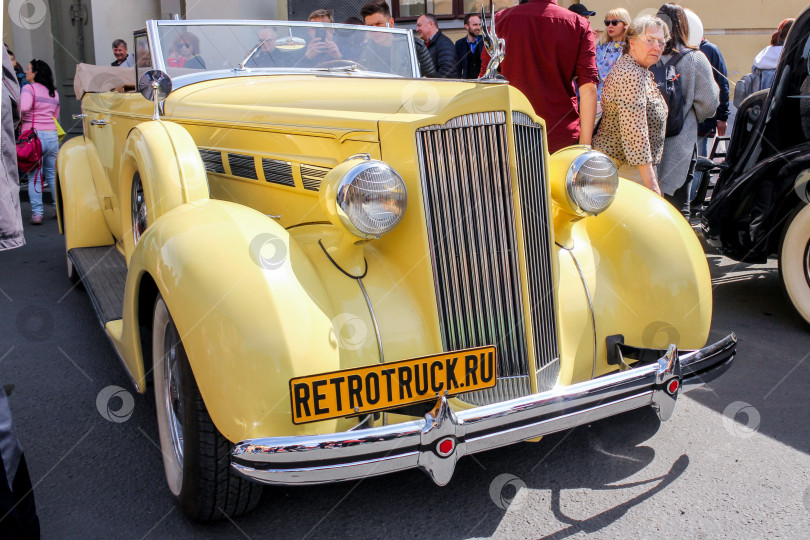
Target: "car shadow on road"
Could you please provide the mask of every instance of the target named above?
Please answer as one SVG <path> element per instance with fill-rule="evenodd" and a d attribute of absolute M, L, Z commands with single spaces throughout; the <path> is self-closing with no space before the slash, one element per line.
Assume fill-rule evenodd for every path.
<path fill-rule="evenodd" d="M 652 408 L 643 408 L 544 438 L 538 461 L 538 452 L 529 453 L 521 467 L 507 459 L 503 459 L 536 495 L 541 493 L 539 502 L 536 496 L 516 510 L 518 514 L 535 511 L 537 502 L 549 507 L 553 515 L 564 527 L 553 533 L 544 532 L 546 538 L 566 538 L 580 533 L 593 534 L 618 521 L 633 508 L 666 489 L 686 471 L 690 462 L 688 456 L 682 454 L 672 463 L 665 474 L 646 478 L 648 467 L 656 457 L 655 449 L 644 444 L 658 431 L 661 424 Z M 616 494 L 608 498 L 615 504 L 607 508 L 588 508 L 584 516 L 578 507 L 569 509 L 564 493 L 574 493 L 583 491 L 608 491 Z M 492 523 L 493 529 L 490 534 L 496 531 L 499 523 Z M 600 498 L 586 496 L 590 501 Z"/>
<path fill-rule="evenodd" d="M 665 474 L 646 479 L 631 478 L 643 472 L 655 458 L 655 451 L 645 444 L 659 429 L 660 421 L 649 407 L 545 437 L 538 443 L 524 443 L 463 458 L 459 461 L 453 480 L 445 487 L 436 486 L 423 472 L 411 471 L 339 485 L 292 488 L 268 488 L 259 507 L 252 513 L 239 519 L 239 526 L 247 535 L 275 529 L 283 537 L 310 538 L 359 536 L 366 538 L 436 537 L 451 538 L 485 537 L 496 534 L 519 490 L 525 485 L 534 498 L 541 493 L 543 509 L 551 508 L 556 518 L 568 526 L 553 534 L 560 538 L 583 532 L 597 532 L 619 519 L 634 507 L 665 489 L 685 472 L 689 465 L 688 456 L 677 457 Z M 567 490 L 616 490 L 615 506 L 582 519 L 567 514 L 560 495 Z M 223 524 L 217 529 L 223 532 L 231 525 Z M 525 504 L 538 504 L 532 500 Z"/>
<path fill-rule="evenodd" d="M 707 257 L 712 275 L 714 303 L 714 313 L 710 341 L 715 341 L 733 331 L 739 339 L 734 366 L 722 376 L 705 387 L 688 394 L 690 398 L 726 416 L 734 422 L 727 423 L 727 429 L 737 430 L 741 437 L 757 431 L 803 452 L 810 448 L 810 426 L 802 420 L 810 417 L 810 400 L 805 399 L 810 385 L 810 326 L 797 314 L 783 290 L 776 264 L 755 265 L 736 262 L 708 251 Z"/>

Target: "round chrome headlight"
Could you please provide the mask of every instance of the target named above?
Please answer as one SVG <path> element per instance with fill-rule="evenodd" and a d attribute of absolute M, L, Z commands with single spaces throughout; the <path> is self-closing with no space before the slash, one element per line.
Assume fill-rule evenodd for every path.
<path fill-rule="evenodd" d="M 618 172 L 616 166 L 610 158 L 600 152 L 591 150 L 582 154 L 575 159 L 569 169 L 566 180 L 567 193 L 575 205 L 582 213 L 597 214 L 608 208 L 613 201 L 618 187 Z"/>
<path fill-rule="evenodd" d="M 398 225 L 404 215 L 407 204 L 407 191 L 404 181 L 394 169 L 381 161 L 369 160 L 352 167 L 340 181 L 337 191 L 337 208 L 341 221 L 350 231 L 358 236 L 368 238 L 377 238 L 390 231 Z"/>

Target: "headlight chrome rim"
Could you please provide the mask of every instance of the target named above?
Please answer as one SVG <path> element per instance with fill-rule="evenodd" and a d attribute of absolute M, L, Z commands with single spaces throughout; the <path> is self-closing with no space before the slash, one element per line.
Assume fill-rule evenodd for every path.
<path fill-rule="evenodd" d="M 594 150 L 589 150 L 576 157 L 569 168 L 566 178 L 566 192 L 572 207 L 581 215 L 596 215 L 606 210 L 613 203 L 618 187 L 618 170 L 612 160 L 604 153 Z M 584 165 L 595 158 L 604 159 L 612 173 L 601 177 L 606 180 L 614 179 L 606 187 L 613 190 L 611 192 L 605 191 L 600 197 L 604 199 L 597 205 L 593 200 L 593 196 L 585 197 L 581 190 L 587 187 L 593 187 L 577 181 L 578 177 L 582 172 Z"/>
<path fill-rule="evenodd" d="M 385 162 L 377 160 L 370 160 L 366 157 L 364 161 L 352 167 L 343 177 L 338 184 L 336 198 L 336 210 L 341 223 L 353 234 L 359 237 L 367 239 L 376 239 L 389 232 L 398 226 L 404 216 L 407 205 L 407 188 L 404 181 L 399 173 Z M 372 169 L 378 169 L 390 175 L 389 181 L 397 185 L 387 190 L 387 194 L 393 193 L 395 189 L 400 189 L 400 196 L 391 197 L 388 202 L 399 206 L 398 215 L 392 211 L 393 218 L 388 218 L 387 223 L 378 227 L 373 227 L 368 223 L 376 218 L 367 213 L 359 213 L 351 200 L 352 194 L 352 188 L 358 189 L 356 182 L 362 174 Z M 383 198 L 370 201 L 379 204 L 381 200 L 385 203 Z M 384 194 L 386 191 L 379 191 L 376 195 Z M 368 182 L 370 180 L 359 180 Z"/>

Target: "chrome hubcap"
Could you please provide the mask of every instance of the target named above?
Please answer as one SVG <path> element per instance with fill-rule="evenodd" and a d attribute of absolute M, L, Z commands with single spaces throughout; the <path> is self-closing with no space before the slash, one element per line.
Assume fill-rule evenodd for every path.
<path fill-rule="evenodd" d="M 184 439 L 183 434 L 182 393 L 180 368 L 178 357 L 179 337 L 173 324 L 169 324 L 164 339 L 164 352 L 163 373 L 165 393 L 164 399 L 166 404 L 167 417 L 175 457 L 182 470 L 183 464 Z"/>
<path fill-rule="evenodd" d="M 134 242 L 137 243 L 142 234 L 144 233 L 147 227 L 147 208 L 142 183 L 139 174 L 136 174 L 133 180 L 131 202 L 132 226 Z"/>

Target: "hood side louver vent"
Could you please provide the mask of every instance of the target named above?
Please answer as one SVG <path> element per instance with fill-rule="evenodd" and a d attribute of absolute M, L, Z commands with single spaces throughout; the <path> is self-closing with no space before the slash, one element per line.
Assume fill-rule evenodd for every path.
<path fill-rule="evenodd" d="M 221 157 L 221 152 L 216 150 L 198 149 L 206 171 L 216 173 L 224 174 L 224 169 Z"/>
<path fill-rule="evenodd" d="M 294 182 L 292 172 L 291 162 L 262 158 L 262 166 L 266 182 L 294 187 Z"/>
<path fill-rule="evenodd" d="M 258 178 L 253 157 L 251 156 L 236 154 L 228 154 L 228 159 L 232 175 L 250 179 L 257 180 Z"/>
<path fill-rule="evenodd" d="M 303 184 L 305 189 L 313 191 L 318 191 L 322 181 L 331 169 L 322 167 L 311 166 L 305 165 L 301 165 L 300 169 Z"/>

